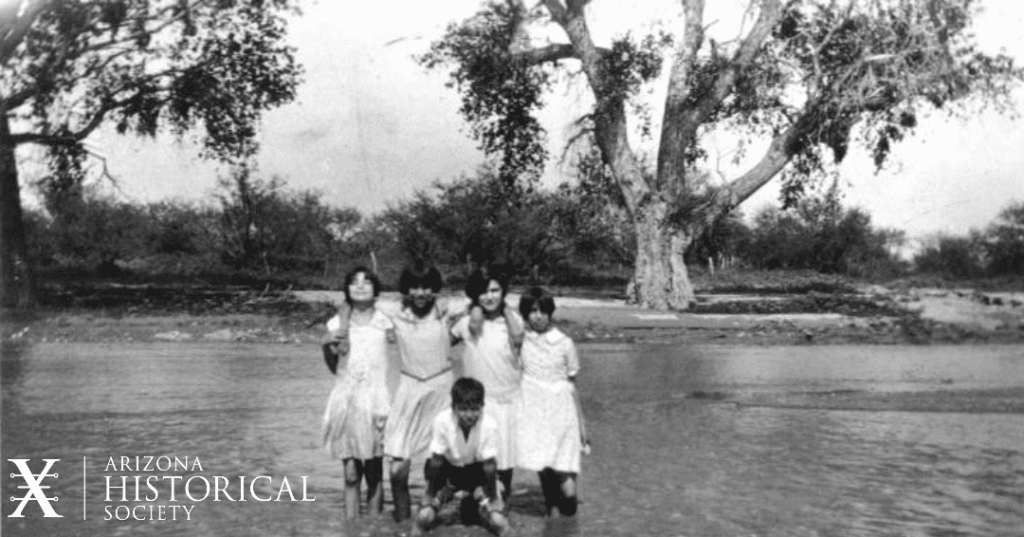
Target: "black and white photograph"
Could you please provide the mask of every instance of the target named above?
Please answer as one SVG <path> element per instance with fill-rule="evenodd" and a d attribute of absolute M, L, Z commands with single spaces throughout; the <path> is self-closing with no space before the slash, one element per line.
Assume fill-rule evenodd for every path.
<path fill-rule="evenodd" d="M 358 2 L 331 0 L 0 0 L 0 534 L 5 536 L 277 537 L 611 537 L 1019 537 L 1024 534 L 1024 4 L 1010 0 L 473 0 Z"/>

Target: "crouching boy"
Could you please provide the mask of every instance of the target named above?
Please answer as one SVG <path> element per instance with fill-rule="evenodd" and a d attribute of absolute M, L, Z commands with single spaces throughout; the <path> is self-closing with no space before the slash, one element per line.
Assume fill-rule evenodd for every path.
<path fill-rule="evenodd" d="M 441 523 L 438 515 L 444 506 L 453 499 L 458 501 L 458 515 L 464 525 L 478 524 L 499 535 L 508 529 L 508 521 L 502 513 L 504 507 L 499 493 L 497 476 L 498 426 L 495 420 L 483 413 L 484 399 L 484 386 L 474 378 L 461 378 L 456 381 L 451 390 L 452 408 L 437 415 L 432 422 L 431 454 L 425 465 L 426 491 L 414 523 L 413 534 L 419 534 Z"/>

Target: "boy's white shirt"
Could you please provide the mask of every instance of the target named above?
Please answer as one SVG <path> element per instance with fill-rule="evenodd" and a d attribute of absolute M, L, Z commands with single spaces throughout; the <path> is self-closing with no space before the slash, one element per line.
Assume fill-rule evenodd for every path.
<path fill-rule="evenodd" d="M 453 409 L 447 409 L 437 415 L 432 422 L 432 437 L 430 445 L 431 453 L 443 456 L 453 466 L 461 467 L 486 460 L 496 458 L 498 454 L 498 426 L 496 421 L 484 411 L 466 439 L 459 426 L 457 417 Z"/>

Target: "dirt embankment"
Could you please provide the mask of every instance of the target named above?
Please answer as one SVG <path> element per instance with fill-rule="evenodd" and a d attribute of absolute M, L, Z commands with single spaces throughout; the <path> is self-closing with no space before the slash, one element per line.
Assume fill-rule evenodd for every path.
<path fill-rule="evenodd" d="M 726 289 L 700 295 L 692 311 L 683 313 L 655 312 L 634 307 L 617 298 L 584 298 L 562 289 L 555 321 L 577 341 L 754 344 L 831 344 L 1024 343 L 1024 293 L 981 293 L 966 289 L 910 289 L 898 291 L 876 286 L 853 289 L 787 289 L 783 292 Z M 63 288 L 46 296 L 43 306 L 32 314 L 3 313 L 3 338 L 4 342 L 131 341 L 251 342 L 307 345 L 319 341 L 323 323 L 333 312 L 332 303 L 341 297 L 338 292 L 303 292 L 223 288 L 110 284 Z M 396 294 L 382 295 L 382 308 L 397 308 Z M 455 303 L 466 300 L 455 294 L 447 299 Z"/>

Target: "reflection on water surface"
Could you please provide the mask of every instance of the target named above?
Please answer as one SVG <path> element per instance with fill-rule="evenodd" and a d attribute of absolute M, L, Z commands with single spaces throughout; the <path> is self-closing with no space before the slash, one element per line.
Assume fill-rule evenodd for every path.
<path fill-rule="evenodd" d="M 537 516 L 541 502 L 535 476 L 517 472 L 512 518 L 517 535 L 693 535 L 697 536 L 932 535 L 1018 536 L 1024 524 L 1024 413 L 967 413 L 945 403 L 933 411 L 904 412 L 876 405 L 869 410 L 830 410 L 829 404 L 772 405 L 794 394 L 817 393 L 825 404 L 832 394 L 869 398 L 888 393 L 923 393 L 940 400 L 964 400 L 963 410 L 988 392 L 1024 401 L 1024 347 L 682 347 L 583 345 L 582 392 L 595 453 L 584 460 L 580 519 L 547 523 Z M 3 458 L 60 458 L 59 477 L 51 481 L 63 519 L 41 519 L 36 505 L 27 506 L 25 519 L 9 518 L 20 481 L 4 479 L 3 531 L 8 535 L 394 535 L 407 530 L 386 519 L 362 519 L 346 528 L 341 519 L 341 468 L 319 449 L 319 419 L 332 381 L 313 346 L 164 344 L 46 344 L 3 348 Z M 176 455 L 201 459 L 202 470 L 182 472 L 183 476 L 269 476 L 256 490 L 261 494 L 304 476 L 315 502 L 195 502 L 191 520 L 104 521 L 106 484 L 108 457 Z M 439 530 L 438 535 L 485 535 L 459 527 Z M 83 461 L 86 517 L 83 521 Z"/>

